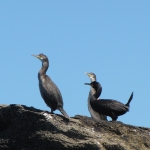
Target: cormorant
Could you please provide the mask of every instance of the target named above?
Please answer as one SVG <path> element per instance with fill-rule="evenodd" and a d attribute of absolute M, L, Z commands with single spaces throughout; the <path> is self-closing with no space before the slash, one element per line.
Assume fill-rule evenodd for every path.
<path fill-rule="evenodd" d="M 128 110 L 129 112 L 129 105 L 133 97 L 133 91 L 131 94 L 129 98 L 127 103 L 125 105 L 118 101 L 110 99 L 103 99 L 97 100 L 97 96 L 98 96 L 101 90 L 100 86 L 95 85 L 97 84 L 91 83 L 86 83 L 84 84 L 89 85 L 95 89 L 96 93 L 91 96 L 90 102 L 91 106 L 95 111 L 100 113 L 101 114 L 108 116 L 110 116 L 112 119 L 112 121 L 116 121 L 118 117 L 119 116 L 125 114 Z"/>
<path fill-rule="evenodd" d="M 107 117 L 93 110 L 90 103 L 90 98 L 91 100 L 92 95 L 96 93 L 95 89 L 91 86 L 91 87 L 88 98 L 88 109 L 91 115 L 91 116 L 95 121 L 100 122 L 102 120 L 107 120 Z M 98 85 L 100 89 L 99 91 L 99 95 L 97 92 L 97 97 L 95 98 L 99 98 L 100 95 L 102 91 L 102 87 L 96 80 L 96 75 L 93 73 L 84 73 L 89 76 L 91 83 L 94 83 Z"/>
<path fill-rule="evenodd" d="M 38 73 L 39 87 L 41 95 L 48 107 L 49 106 L 51 109 L 51 113 L 57 109 L 68 119 L 69 119 L 69 117 L 63 108 L 63 101 L 62 96 L 58 88 L 48 75 L 46 75 L 46 72 L 49 66 L 49 61 L 47 56 L 41 53 L 42 54 L 36 55 L 31 55 L 37 58 L 42 61 L 42 66 Z"/>

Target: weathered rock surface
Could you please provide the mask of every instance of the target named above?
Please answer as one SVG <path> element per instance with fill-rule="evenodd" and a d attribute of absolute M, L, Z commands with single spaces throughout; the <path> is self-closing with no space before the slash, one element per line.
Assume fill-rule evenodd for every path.
<path fill-rule="evenodd" d="M 36 109 L 32 107 L 28 107 L 23 105 L 0 105 L 0 150 L 61 150 L 66 150 L 64 149 L 73 150 L 150 150 L 150 128 L 138 127 L 124 124 L 120 122 L 113 122 L 103 121 L 99 123 L 94 122 L 90 117 L 83 116 L 77 115 L 75 117 L 71 118 L 69 122 L 61 115 L 52 115 L 48 112 L 43 111 Z"/>

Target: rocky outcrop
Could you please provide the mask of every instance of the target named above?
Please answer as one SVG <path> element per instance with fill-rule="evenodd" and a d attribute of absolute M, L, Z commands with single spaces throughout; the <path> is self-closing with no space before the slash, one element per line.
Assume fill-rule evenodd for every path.
<path fill-rule="evenodd" d="M 102 121 L 98 124 L 89 117 L 77 115 L 71 118 L 69 122 L 61 115 L 52 115 L 48 112 L 39 110 L 32 107 L 28 107 L 23 105 L 0 105 L 0 150 L 62 150 L 67 150 L 65 149 L 72 150 L 150 150 L 150 128 L 138 127 L 124 124 L 120 122 L 116 122 Z"/>

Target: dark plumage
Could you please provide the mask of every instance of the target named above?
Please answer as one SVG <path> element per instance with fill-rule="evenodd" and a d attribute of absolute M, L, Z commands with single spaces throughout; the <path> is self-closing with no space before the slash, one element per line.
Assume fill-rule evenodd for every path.
<path fill-rule="evenodd" d="M 102 120 L 107 120 L 107 117 L 103 115 L 98 112 L 94 111 L 92 107 L 91 108 L 90 100 L 92 96 L 92 95 L 96 93 L 95 89 L 91 86 L 91 87 L 88 98 L 88 109 L 92 117 L 95 121 L 100 122 Z M 98 97 L 100 96 L 102 91 L 102 87 L 96 80 L 96 75 L 93 73 L 84 73 L 90 78 L 91 82 L 91 84 L 96 84 L 94 85 L 99 87 L 99 91 L 97 93 L 96 98 L 100 98 Z"/>
<path fill-rule="evenodd" d="M 58 88 L 48 75 L 46 75 L 46 72 L 49 66 L 49 61 L 47 56 L 43 54 L 38 54 L 40 55 L 31 55 L 41 60 L 42 62 L 42 66 L 39 72 L 38 73 L 39 87 L 41 95 L 48 107 L 49 106 L 51 109 L 51 113 L 57 109 L 67 118 L 69 119 L 69 117 L 63 108 L 63 101 L 62 96 Z"/>
<path fill-rule="evenodd" d="M 97 82 L 92 82 L 90 83 L 86 83 L 86 85 L 89 85 L 94 88 L 96 92 L 91 97 L 90 102 L 91 106 L 93 109 L 95 111 L 99 113 L 104 115 L 109 116 L 111 117 L 113 121 L 116 121 L 118 117 L 119 116 L 125 114 L 128 110 L 129 112 L 129 105 L 133 97 L 133 91 L 131 94 L 128 101 L 125 105 L 118 101 L 110 99 L 103 99 L 97 100 L 97 96 L 98 96 L 101 90 L 101 86 L 99 85 L 98 87 L 98 82 L 96 83 Z"/>

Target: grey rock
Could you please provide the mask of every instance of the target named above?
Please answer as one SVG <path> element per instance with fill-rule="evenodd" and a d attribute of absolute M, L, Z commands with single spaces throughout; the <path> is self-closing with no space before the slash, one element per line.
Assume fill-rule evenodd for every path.
<path fill-rule="evenodd" d="M 129 150 L 150 150 L 150 128 L 132 126 L 130 125 L 124 124 L 121 122 L 111 122 L 103 120 L 100 122 L 96 122 L 90 117 L 83 116 L 77 115 L 71 118 L 69 122 L 66 118 L 61 115 L 55 114 L 51 114 L 47 111 L 43 111 L 32 107 L 28 107 L 24 105 L 17 105 L 13 104 L 11 105 L 0 105 L 0 150 L 68 150 Z"/>

